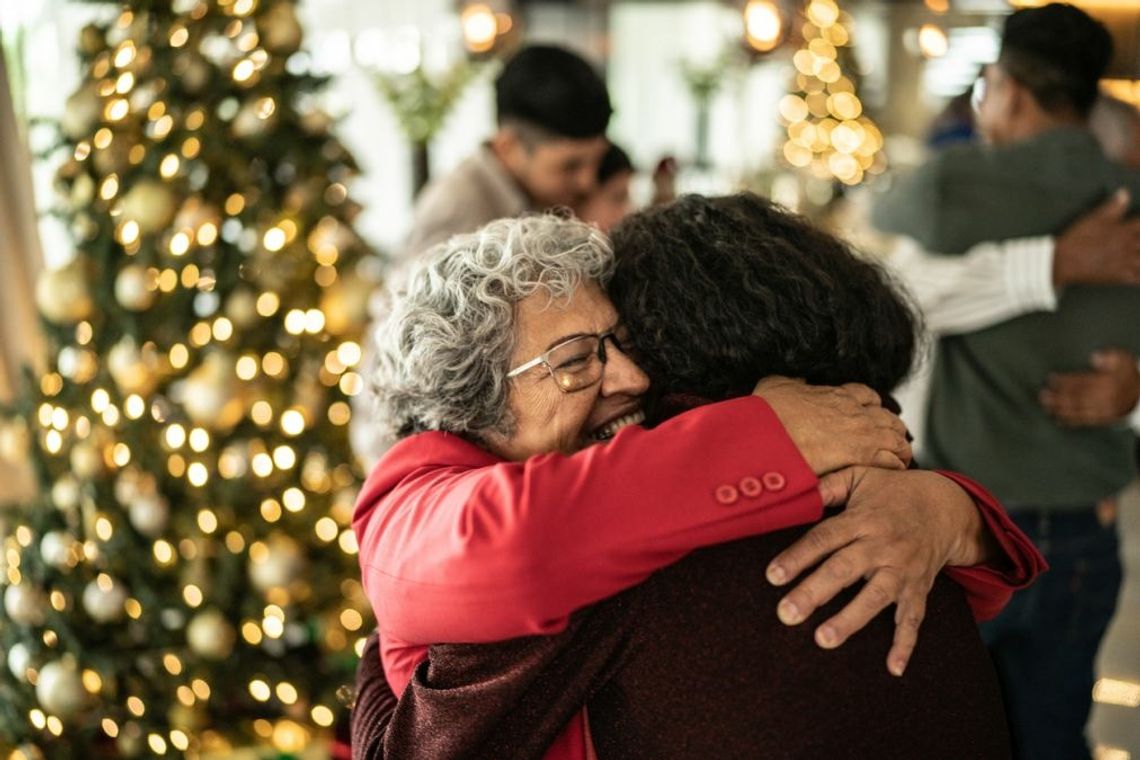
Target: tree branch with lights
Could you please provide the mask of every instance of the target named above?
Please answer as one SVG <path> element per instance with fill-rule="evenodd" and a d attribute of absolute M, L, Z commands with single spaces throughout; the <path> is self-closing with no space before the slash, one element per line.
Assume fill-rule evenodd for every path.
<path fill-rule="evenodd" d="M 379 261 L 352 228 L 356 208 L 346 188 L 357 168 L 316 103 L 322 80 L 305 70 L 299 23 L 290 0 L 141 0 L 127 5 L 109 23 L 85 27 L 78 45 L 86 75 L 60 124 L 65 157 L 56 177 L 76 253 L 68 264 L 43 274 L 35 294 L 51 348 L 48 373 L 30 378 L 26 392 L 0 425 L 6 454 L 32 460 L 41 483 L 36 500 L 1 510 L 3 608 L 0 612 L 0 750 L 18 750 L 21 757 L 86 758 L 222 753 L 245 743 L 298 752 L 329 728 L 342 708 L 336 691 L 351 680 L 369 609 L 358 580 L 350 513 L 361 475 L 348 450 L 349 398 L 362 390 L 360 336 Z"/>

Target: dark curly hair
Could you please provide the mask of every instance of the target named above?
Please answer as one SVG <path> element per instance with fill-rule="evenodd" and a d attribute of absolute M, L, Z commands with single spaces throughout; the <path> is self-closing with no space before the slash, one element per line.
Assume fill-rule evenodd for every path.
<path fill-rule="evenodd" d="M 917 317 L 881 267 L 858 257 L 846 243 L 765 199 L 750 193 L 719 197 L 685 196 L 671 204 L 630 215 L 612 234 L 617 267 L 608 291 L 629 329 L 634 355 L 651 380 L 648 408 L 652 417 L 665 396 L 682 394 L 717 400 L 749 394 L 760 377 L 776 374 L 803 378 L 813 384 L 865 383 L 885 396 L 910 372 L 920 332 Z"/>

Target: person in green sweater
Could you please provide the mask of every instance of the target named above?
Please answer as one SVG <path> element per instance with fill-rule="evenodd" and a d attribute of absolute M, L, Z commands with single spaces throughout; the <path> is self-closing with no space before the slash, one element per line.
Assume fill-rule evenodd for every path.
<path fill-rule="evenodd" d="M 1052 569 L 1032 592 L 1015 600 L 1000 617 L 982 628 L 1001 678 L 1017 752 L 1020 758 L 1068 760 L 1090 756 L 1083 732 L 1089 711 L 1095 652 L 1116 606 L 1121 577 L 1118 540 L 1112 516 L 1096 508 L 1134 478 L 1133 435 L 1126 421 L 1140 394 L 1136 357 L 1140 351 L 1140 271 L 1097 265 L 1097 256 L 1087 256 L 1079 278 L 1053 271 L 1055 282 L 1064 283 L 1053 306 L 938 338 L 927 414 L 924 466 L 961 470 L 993 490 L 1047 557 Z M 1016 12 L 1006 20 L 998 62 L 988 67 L 979 88 L 977 124 L 988 144 L 950 148 L 887 191 L 875 209 L 876 227 L 910 238 L 926 250 L 958 257 L 980 242 L 1056 234 L 1123 187 L 1132 199 L 1140 198 L 1140 173 L 1108 160 L 1088 128 L 1088 118 L 1111 54 L 1111 39 L 1104 27 L 1073 6 L 1055 4 Z M 1089 380 L 1105 376 L 1113 382 L 1097 385 Z M 1114 397 L 1094 398 L 1106 386 Z"/>

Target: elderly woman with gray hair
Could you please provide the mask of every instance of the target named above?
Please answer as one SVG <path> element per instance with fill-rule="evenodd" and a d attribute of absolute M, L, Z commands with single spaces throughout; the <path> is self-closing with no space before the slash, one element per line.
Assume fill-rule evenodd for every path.
<path fill-rule="evenodd" d="M 620 318 L 603 290 L 613 266 L 609 242 L 592 227 L 550 216 L 498 221 L 439 247 L 411 276 L 380 329 L 374 383 L 382 423 L 396 442 L 371 473 L 354 515 L 364 586 L 377 617 L 384 670 L 393 692 L 402 693 L 432 643 L 487 642 L 561 631 L 573 612 L 630 587 L 697 548 L 820 520 L 823 507 L 847 501 L 846 479 L 824 476 L 858 463 L 900 469 L 910 460 L 903 427 L 866 386 L 814 387 L 779 378 L 759 383 L 753 395 L 694 408 L 648 431 L 639 426 L 648 379 L 627 353 Z M 818 627 L 817 641 L 835 647 L 896 599 L 899 625 L 887 661 L 891 672 L 901 675 L 914 644 L 926 594 L 940 569 L 1001 560 L 978 511 L 1001 512 L 986 493 L 943 484 L 922 505 L 884 492 L 866 497 L 845 516 L 861 536 L 833 555 L 870 580 L 853 601 Z M 957 577 L 976 607 L 1004 602 L 1009 588 L 966 572 Z M 579 712 L 546 757 L 586 757 L 585 720 Z M 783 583 L 805 570 L 807 555 L 794 547 L 771 560 L 768 579 Z M 902 532 L 892 527 L 900 517 L 913 524 L 917 515 L 928 529 Z M 780 612 L 789 623 L 806 618 L 811 608 Z M 823 589 L 815 573 L 803 583 Z M 817 607 L 838 589 L 815 597 Z"/>

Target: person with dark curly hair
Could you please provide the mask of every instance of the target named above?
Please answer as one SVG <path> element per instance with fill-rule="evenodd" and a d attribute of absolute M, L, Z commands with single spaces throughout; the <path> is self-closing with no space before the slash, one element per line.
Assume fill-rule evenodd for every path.
<path fill-rule="evenodd" d="M 636 587 L 577 612 L 565 629 L 551 636 L 518 638 L 491 645 L 434 645 L 397 703 L 384 681 L 373 638 L 364 652 L 353 724 L 356 757 L 539 757 L 571 715 L 587 703 L 592 742 L 602 758 L 806 757 L 889 758 L 1007 758 L 1010 751 L 996 681 L 973 621 L 997 610 L 970 610 L 960 588 L 943 574 L 937 577 L 927 603 L 923 637 L 901 679 L 882 669 L 882 651 L 894 637 L 895 616 L 860 583 L 860 560 L 829 561 L 786 597 L 781 586 L 851 539 L 842 516 L 823 523 L 699 550 Z M 856 257 L 846 244 L 759 197 L 744 195 L 709 199 L 694 196 L 629 217 L 614 233 L 616 269 L 608 289 L 629 334 L 629 347 L 657 387 L 648 408 L 657 422 L 696 405 L 751 394 L 756 378 L 782 373 L 820 383 L 859 381 L 885 393 L 905 375 L 913 357 L 917 328 L 910 311 L 881 269 Z M 1023 587 L 1043 568 L 1038 553 L 1015 531 L 989 523 L 1010 565 L 983 571 L 994 584 Z M 855 468 L 836 478 L 905 501 L 915 497 L 905 479 L 888 486 L 873 469 Z M 849 639 L 828 629 L 842 604 L 853 604 L 874 618 L 867 629 Z M 935 473 L 911 472 L 913 484 L 945 480 Z M 818 611 L 813 602 L 841 589 L 841 596 Z M 741 482 L 742 494 L 766 485 Z M 773 557 L 780 570 L 763 574 Z M 921 525 L 899 525 L 898 530 L 921 531 Z"/>

